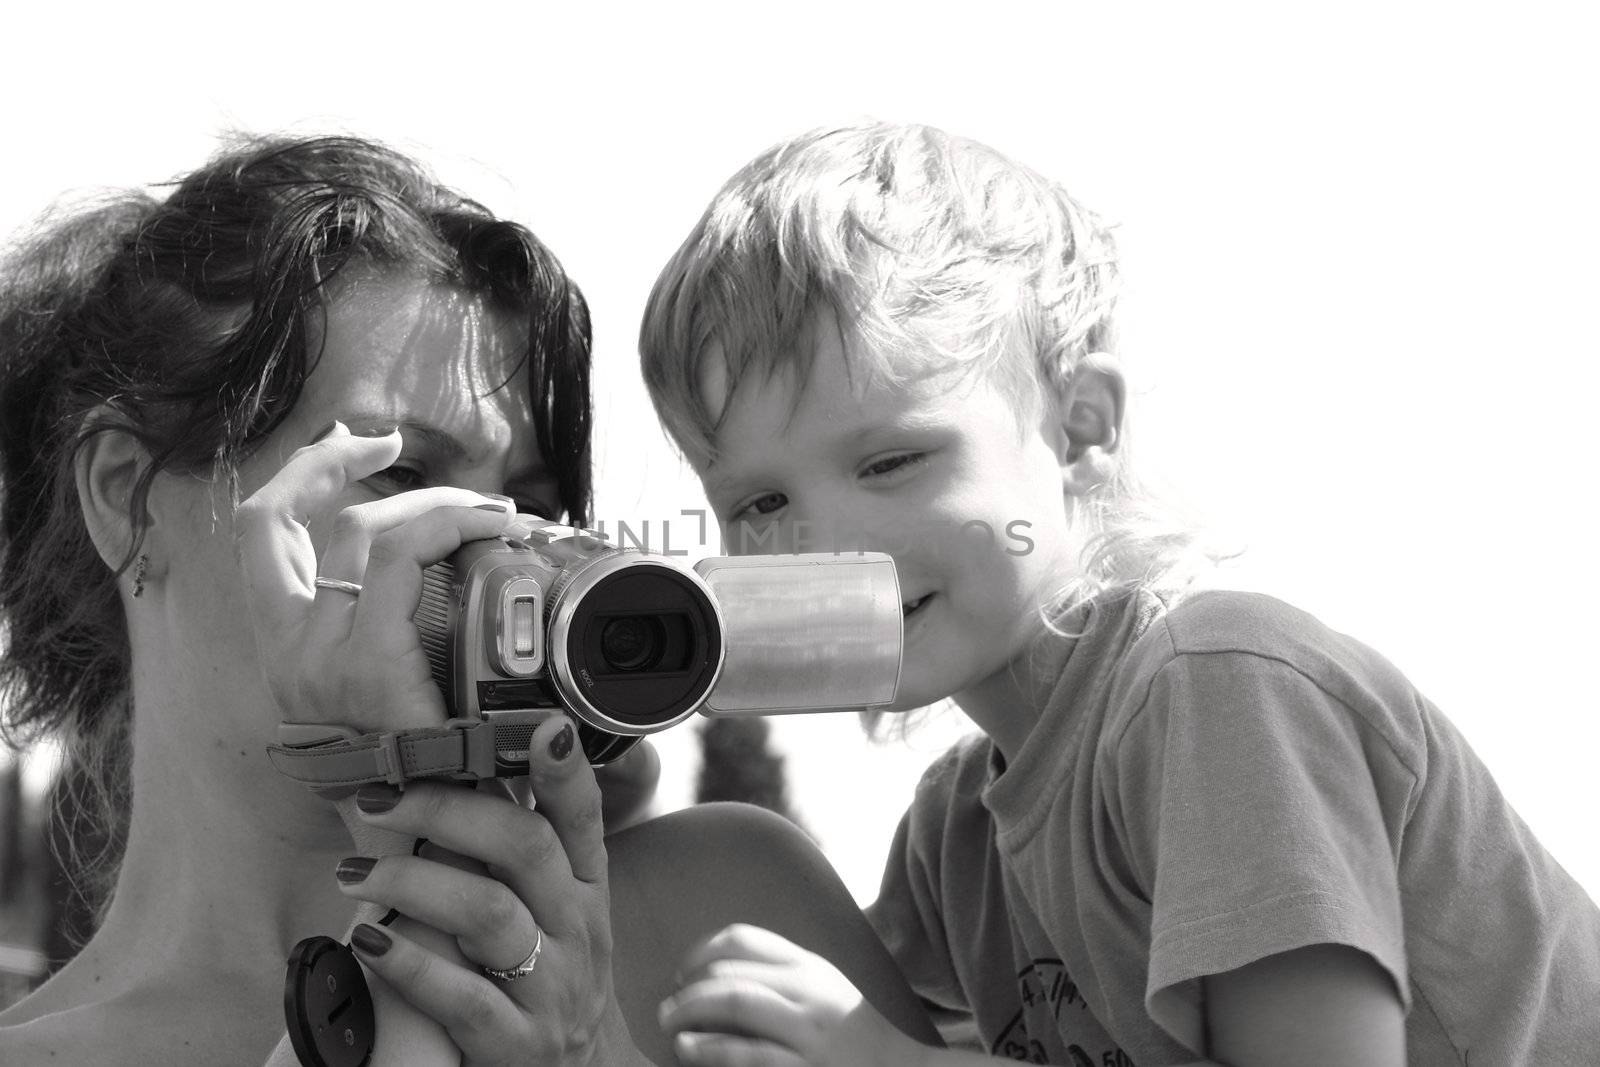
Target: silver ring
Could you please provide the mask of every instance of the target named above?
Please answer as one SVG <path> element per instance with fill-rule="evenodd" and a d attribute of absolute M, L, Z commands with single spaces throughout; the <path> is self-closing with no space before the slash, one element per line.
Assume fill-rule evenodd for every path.
<path fill-rule="evenodd" d="M 536 940 L 533 948 L 524 961 L 512 968 L 504 970 L 497 969 L 486 966 L 481 967 L 482 972 L 489 977 L 504 981 L 508 981 L 527 976 L 533 972 L 542 950 L 542 930 L 536 926 Z"/>
<path fill-rule="evenodd" d="M 357 598 L 361 593 L 363 588 L 361 584 L 337 579 L 316 576 L 313 584 L 317 587 L 342 592 Z"/>

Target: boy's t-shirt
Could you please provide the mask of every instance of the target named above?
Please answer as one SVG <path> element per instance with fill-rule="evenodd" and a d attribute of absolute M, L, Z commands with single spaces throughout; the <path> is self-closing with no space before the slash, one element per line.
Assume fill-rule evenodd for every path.
<path fill-rule="evenodd" d="M 1329 942 L 1367 952 L 1391 976 L 1407 1014 L 1408 1059 L 1413 1064 L 1592 1064 L 1600 1061 L 1600 910 L 1536 841 L 1456 730 L 1396 669 L 1371 650 L 1272 597 L 1232 592 L 1198 592 L 1174 604 L 1144 592 L 1091 602 L 1057 622 L 1072 637 L 1041 640 L 1033 666 L 1058 678 L 1038 723 L 1009 767 L 985 737 L 968 738 L 929 768 L 897 833 L 879 897 L 868 915 L 936 1018 L 966 1019 L 992 1055 L 1040 1063 L 1157 1065 L 1183 1062 L 1205 1053 L 1199 980 L 1290 949 Z"/>

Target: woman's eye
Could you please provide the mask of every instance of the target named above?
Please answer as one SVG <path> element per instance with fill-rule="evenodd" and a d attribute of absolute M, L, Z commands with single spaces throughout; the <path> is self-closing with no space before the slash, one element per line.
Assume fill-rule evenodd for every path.
<path fill-rule="evenodd" d="M 926 453 L 918 452 L 908 452 L 890 455 L 874 460 L 863 467 L 860 472 L 860 476 L 873 477 L 894 473 L 923 463 L 926 459 Z"/>
<path fill-rule="evenodd" d="M 368 480 L 376 482 L 391 492 L 405 492 L 424 487 L 427 483 L 425 473 L 417 468 L 395 465 L 373 474 Z"/>

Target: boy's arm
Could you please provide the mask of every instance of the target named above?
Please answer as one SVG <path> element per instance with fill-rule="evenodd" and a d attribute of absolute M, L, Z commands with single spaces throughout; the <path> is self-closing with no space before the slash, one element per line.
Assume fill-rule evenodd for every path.
<path fill-rule="evenodd" d="M 1149 1017 L 1191 1053 L 1238 1065 L 1263 1062 L 1253 1049 L 1275 1048 L 1275 1062 L 1311 1062 L 1319 1042 L 1375 1040 L 1401 1050 L 1401 1023 L 1409 996 L 1397 856 L 1408 800 L 1418 783 L 1399 716 L 1361 715 L 1293 665 L 1265 655 L 1230 651 L 1173 657 L 1151 679 L 1147 700 L 1102 764 L 1109 808 L 1119 827 L 1131 870 L 1152 903 L 1145 1005 Z M 1385 1062 L 1381 1051 L 1368 1056 L 1346 1053 L 1343 1062 Z M 1281 1052 L 1292 1040 L 1314 1050 L 1296 1058 Z"/>
<path fill-rule="evenodd" d="M 685 1064 L 715 1067 L 737 1063 L 871 1064 L 875 1067 L 978 1067 L 998 1062 L 986 1054 L 925 1047 L 895 1030 L 821 961 L 761 930 L 722 934 L 688 961 L 689 985 L 663 1005 L 662 1020 Z M 1285 1063 L 1314 1067 L 1359 1063 L 1369 1067 L 1403 1067 L 1405 1060 L 1404 1013 L 1391 978 L 1369 955 L 1346 946 L 1321 944 L 1281 953 L 1204 980 L 1208 1059 L 1191 1061 L 1184 1067 L 1273 1067 Z"/>
<path fill-rule="evenodd" d="M 1390 976 L 1370 955 L 1348 946 L 1323 943 L 1269 956 L 1234 970 L 1203 979 L 1208 1055 L 1231 1067 L 1289 1063 L 1311 1066 L 1359 1063 L 1371 1067 L 1403 1066 L 1405 1062 L 1404 1010 Z"/>

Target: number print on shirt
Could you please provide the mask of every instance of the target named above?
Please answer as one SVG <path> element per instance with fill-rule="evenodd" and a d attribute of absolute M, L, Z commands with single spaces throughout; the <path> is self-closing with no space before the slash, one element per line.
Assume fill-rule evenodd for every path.
<path fill-rule="evenodd" d="M 993 1043 L 989 1054 L 1016 1061 L 1043 1064 L 1052 1063 L 1048 1051 L 1040 1040 L 1030 1034 L 1028 1022 L 1031 1017 L 1037 1025 L 1044 1025 L 1047 1020 L 1054 1022 L 1057 1033 L 1072 1033 L 1071 1019 L 1064 1028 L 1061 1024 L 1062 1008 L 1075 1009 L 1088 1015 L 1087 1003 L 1059 959 L 1045 958 L 1035 960 L 1018 975 L 1018 992 L 1022 1007 Z M 1100 1050 L 1099 1059 L 1074 1042 L 1066 1049 L 1074 1067 L 1135 1067 L 1133 1059 L 1116 1046 Z"/>

